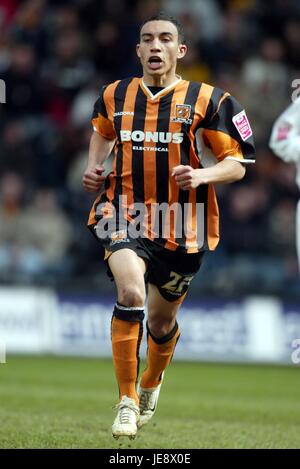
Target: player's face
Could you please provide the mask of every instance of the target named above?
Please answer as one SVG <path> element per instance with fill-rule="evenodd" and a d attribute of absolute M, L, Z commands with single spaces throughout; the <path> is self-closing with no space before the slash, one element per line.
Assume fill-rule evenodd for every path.
<path fill-rule="evenodd" d="M 185 45 L 179 44 L 178 33 L 176 26 L 172 22 L 159 20 L 160 21 L 151 21 L 147 23 L 142 27 L 140 35 L 140 44 L 137 45 L 137 54 L 139 57 L 143 68 L 144 76 L 166 76 L 170 74 L 175 74 L 177 60 L 181 58 L 185 55 L 187 49 Z"/>

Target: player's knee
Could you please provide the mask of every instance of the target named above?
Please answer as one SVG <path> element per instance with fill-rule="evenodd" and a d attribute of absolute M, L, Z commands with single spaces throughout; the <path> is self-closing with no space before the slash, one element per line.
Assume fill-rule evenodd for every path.
<path fill-rule="evenodd" d="M 145 294 L 138 286 L 132 285 L 128 285 L 120 290 L 118 294 L 118 302 L 123 305 L 129 307 L 143 307 L 145 302 Z"/>
<path fill-rule="evenodd" d="M 161 338 L 166 336 L 166 335 L 170 333 L 174 326 L 176 321 L 176 319 L 172 317 L 168 318 L 162 318 L 158 316 L 152 318 L 148 317 L 148 327 L 152 335 L 157 338 Z"/>

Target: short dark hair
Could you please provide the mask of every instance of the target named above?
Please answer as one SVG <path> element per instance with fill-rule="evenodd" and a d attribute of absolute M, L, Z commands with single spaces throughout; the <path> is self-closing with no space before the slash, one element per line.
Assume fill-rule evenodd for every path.
<path fill-rule="evenodd" d="M 141 30 L 144 25 L 149 22 L 154 21 L 167 21 L 172 23 L 176 26 L 178 33 L 178 35 L 179 43 L 184 44 L 185 42 L 185 34 L 182 26 L 180 22 L 174 17 L 162 11 L 161 11 L 157 14 L 153 15 L 145 20 L 144 21 L 141 25 L 140 30 Z"/>

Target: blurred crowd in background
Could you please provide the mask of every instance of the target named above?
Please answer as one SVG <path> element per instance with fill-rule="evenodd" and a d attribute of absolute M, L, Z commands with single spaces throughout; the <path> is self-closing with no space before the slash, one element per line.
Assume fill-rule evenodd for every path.
<path fill-rule="evenodd" d="M 247 168 L 246 178 L 237 184 L 218 187 L 222 240 L 216 252 L 208 255 L 193 287 L 199 295 L 208 294 L 272 293 L 297 295 L 299 289 L 295 243 L 295 209 L 299 196 L 295 181 L 295 168 L 276 158 L 268 147 L 271 128 L 275 119 L 291 101 L 293 79 L 300 79 L 300 0 L 257 1 L 253 0 L 81 0 L 67 1 L 27 0 L 0 0 L 0 78 L 6 82 L 6 104 L 0 104 L 0 281 L 4 284 L 39 284 L 65 288 L 105 290 L 111 287 L 106 277 L 100 247 L 85 227 L 93 197 L 83 192 L 81 180 L 86 164 L 91 128 L 90 121 L 94 103 L 102 85 L 129 76 L 141 76 L 141 70 L 135 51 L 141 21 L 161 9 L 174 15 L 182 22 L 186 33 L 189 52 L 179 65 L 178 71 L 185 79 L 209 83 L 227 90 L 243 104 L 253 127 L 257 146 L 257 163 Z"/>

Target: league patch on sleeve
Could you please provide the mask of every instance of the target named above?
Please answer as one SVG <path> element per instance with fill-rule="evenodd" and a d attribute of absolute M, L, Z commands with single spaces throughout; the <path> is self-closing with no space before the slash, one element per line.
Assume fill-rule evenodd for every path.
<path fill-rule="evenodd" d="M 279 141 L 286 140 L 290 131 L 292 127 L 289 123 L 284 123 L 278 128 L 277 133 L 276 140 Z"/>
<path fill-rule="evenodd" d="M 250 137 L 252 136 L 252 130 L 246 114 L 245 110 L 243 110 L 237 114 L 232 118 L 232 122 L 233 122 L 241 137 L 243 141 L 245 141 Z"/>

